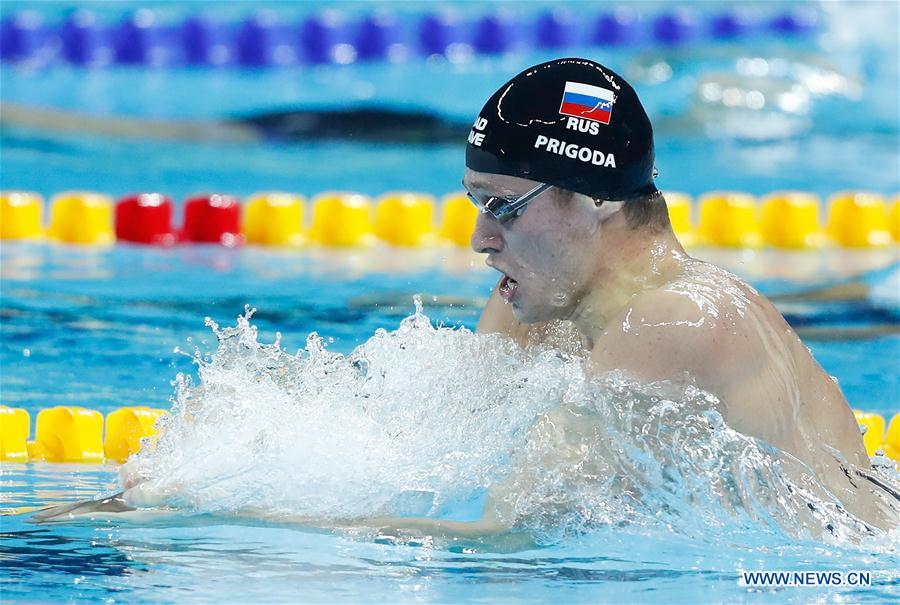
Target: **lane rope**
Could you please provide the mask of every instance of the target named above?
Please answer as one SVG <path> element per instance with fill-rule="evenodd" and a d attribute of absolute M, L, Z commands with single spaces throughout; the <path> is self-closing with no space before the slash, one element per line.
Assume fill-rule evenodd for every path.
<path fill-rule="evenodd" d="M 364 247 L 382 242 L 393 246 L 412 247 L 448 244 L 467 247 L 479 213 L 462 191 L 445 194 L 440 202 L 431 194 L 407 191 L 391 192 L 374 199 L 359 193 L 327 192 L 314 196 L 308 205 L 303 195 L 287 192 L 258 192 L 243 201 L 236 196 L 220 193 L 192 195 L 184 201 L 181 228 L 173 227 L 174 204 L 170 197 L 156 192 L 127 195 L 115 202 L 111 196 L 99 192 L 69 191 L 51 197 L 49 224 L 44 225 L 44 201 L 38 193 L 19 191 L 0 192 L 0 239 L 44 241 L 105 246 L 117 242 L 169 246 L 179 244 L 219 244 L 232 247 L 244 244 L 298 248 L 309 245 L 331 247 Z M 665 192 L 672 227 L 683 245 L 746 248 L 768 247 L 813 250 L 828 246 L 863 249 L 884 247 L 900 242 L 900 194 L 890 204 L 880 192 L 842 191 L 828 197 L 826 221 L 820 220 L 821 199 L 815 194 L 799 191 L 777 191 L 758 197 L 744 192 L 718 191 L 701 194 L 695 202 L 688 193 Z"/>

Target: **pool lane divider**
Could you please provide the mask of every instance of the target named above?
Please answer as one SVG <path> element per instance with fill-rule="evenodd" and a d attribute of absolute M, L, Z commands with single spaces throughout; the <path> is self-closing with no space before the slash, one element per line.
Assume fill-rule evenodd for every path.
<path fill-rule="evenodd" d="M 420 247 L 438 245 L 468 246 L 479 212 L 462 191 L 445 195 L 440 203 L 430 194 L 405 191 L 387 193 L 376 200 L 353 192 L 326 192 L 312 198 L 310 226 L 306 227 L 306 199 L 289 192 L 261 192 L 251 195 L 245 204 L 238 197 L 221 193 L 192 195 L 185 202 L 181 229 L 172 226 L 173 203 L 170 197 L 155 192 L 126 195 L 115 204 L 110 196 L 94 192 L 64 192 L 51 197 L 49 227 L 43 228 L 43 199 L 36 193 L 16 191 L 0 192 L 0 239 L 45 241 L 102 246 L 118 241 L 144 245 L 215 244 L 233 247 L 244 245 L 297 248 L 309 245 L 325 247 L 367 247 L 380 242 L 399 247 Z M 825 222 L 820 221 L 821 200 L 816 194 L 800 191 L 778 191 L 759 197 L 744 192 L 714 191 L 700 195 L 696 203 L 687 193 L 665 192 L 670 218 L 675 231 L 683 245 L 751 249 L 765 246 L 798 250 L 815 250 L 827 246 L 862 249 L 883 247 L 900 243 L 900 194 L 889 205 L 882 194 L 864 191 L 842 191 L 829 197 Z"/>
<path fill-rule="evenodd" d="M 31 417 L 25 409 L 0 406 L 0 462 L 17 462 L 41 461 L 61 463 L 82 463 L 101 464 L 107 462 L 122 463 L 156 435 L 155 422 L 167 411 L 143 406 L 120 408 L 108 413 L 105 418 L 97 411 L 75 406 L 58 406 L 40 410 L 37 416 L 34 440 L 28 440 L 31 433 Z"/>
<path fill-rule="evenodd" d="M 764 39 L 783 42 L 807 40 L 819 30 L 819 11 L 806 7 L 766 10 L 724 8 L 714 12 L 693 10 L 682 6 L 672 10 L 638 11 L 619 5 L 613 10 L 570 10 L 558 7 L 539 11 L 510 10 L 506 7 L 475 12 L 446 9 L 416 12 L 383 10 L 355 11 L 325 10 L 297 18 L 271 10 L 257 10 L 232 21 L 217 19 L 206 10 L 176 18 L 145 8 L 120 13 L 116 20 L 84 9 L 68 11 L 63 19 L 46 25 L 38 12 L 30 10 L 15 11 L 0 20 L 0 58 L 4 63 L 28 65 L 31 69 L 58 64 L 92 67 L 112 65 L 154 68 L 164 66 L 270 68 L 298 65 L 340 65 L 368 61 L 404 61 L 416 57 L 462 62 L 477 56 L 495 56 L 537 50 L 561 52 L 572 47 L 663 48 Z"/>
<path fill-rule="evenodd" d="M 854 410 L 854 415 L 863 433 L 863 441 L 869 456 L 874 456 L 880 452 L 893 460 L 900 462 L 900 413 L 894 415 L 885 431 L 886 423 L 882 415 Z"/>
<path fill-rule="evenodd" d="M 105 432 L 103 415 L 98 411 L 75 406 L 58 406 L 40 410 L 37 416 L 34 440 L 30 440 L 30 416 L 27 410 L 0 405 L 0 461 L 22 463 L 34 461 L 101 464 L 105 462 L 121 463 L 144 446 L 152 447 L 153 439 L 157 434 L 156 422 L 166 411 L 145 406 L 125 407 L 109 412 L 105 418 Z M 863 434 L 864 445 L 869 456 L 887 456 L 900 465 L 900 413 L 894 415 L 888 425 L 882 415 L 854 410 L 854 414 Z"/>

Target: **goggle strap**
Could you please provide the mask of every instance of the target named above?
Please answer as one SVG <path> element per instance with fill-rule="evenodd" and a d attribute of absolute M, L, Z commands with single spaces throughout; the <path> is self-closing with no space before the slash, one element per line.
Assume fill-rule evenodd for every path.
<path fill-rule="evenodd" d="M 553 186 L 549 184 L 541 184 L 536 187 L 523 194 L 513 202 L 508 204 L 506 208 L 508 212 L 513 213 L 517 212 L 526 205 L 533 199 Z"/>

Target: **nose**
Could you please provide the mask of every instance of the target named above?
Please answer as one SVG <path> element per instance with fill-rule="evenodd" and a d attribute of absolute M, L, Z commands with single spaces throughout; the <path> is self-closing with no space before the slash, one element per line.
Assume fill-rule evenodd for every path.
<path fill-rule="evenodd" d="M 500 252 L 504 246 L 504 242 L 499 227 L 498 221 L 488 214 L 483 212 L 479 212 L 476 220 L 475 227 L 470 242 L 471 247 L 475 252 L 484 254 Z"/>

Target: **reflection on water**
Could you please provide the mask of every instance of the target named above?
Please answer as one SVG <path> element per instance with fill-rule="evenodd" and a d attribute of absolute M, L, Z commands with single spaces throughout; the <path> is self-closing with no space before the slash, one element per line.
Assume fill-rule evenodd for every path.
<path fill-rule="evenodd" d="M 475 545 L 449 545 L 447 549 L 375 543 L 362 538 L 281 527 L 232 525 L 224 519 L 185 520 L 173 525 L 84 524 L 37 527 L 26 522 L 28 515 L 0 517 L 4 600 L 33 600 L 39 589 L 41 601 L 122 600 L 160 602 L 379 602 L 558 602 L 562 601 L 637 602 L 656 594 L 664 601 L 709 602 L 711 585 L 718 601 L 808 602 L 814 600 L 864 602 L 893 601 L 900 593 L 899 560 L 896 555 L 844 549 L 808 542 L 772 543 L 761 536 L 756 544 L 735 545 L 727 539 L 717 544 L 680 539 L 673 535 L 648 535 L 614 527 L 560 546 L 506 553 L 486 552 Z M 87 497 L 113 488 L 112 468 L 46 465 L 3 465 L 3 506 L 43 504 L 42 494 L 54 494 L 54 500 Z M 873 571 L 873 588 L 798 588 L 769 593 L 751 593 L 737 584 L 740 569 L 864 569 Z"/>
<path fill-rule="evenodd" d="M 397 248 L 381 245 L 364 249 L 329 249 L 316 247 L 300 250 L 287 250 L 252 247 L 237 249 L 208 245 L 195 245 L 171 248 L 147 247 L 123 244 L 110 248 L 5 242 L 0 251 L 0 275 L 9 282 L 27 284 L 104 281 L 114 279 L 129 288 L 138 285 L 129 283 L 137 278 L 184 284 L 198 280 L 233 279 L 279 285 L 300 278 L 347 283 L 373 276 L 416 276 L 427 273 L 476 279 L 490 273 L 484 265 L 484 257 L 466 248 L 447 246 L 416 248 Z M 900 261 L 900 253 L 894 246 L 880 249 L 853 249 L 831 248 L 815 251 L 760 249 L 698 248 L 691 251 L 692 255 L 730 270 L 766 292 L 768 282 L 783 282 L 782 289 L 834 282 L 882 269 Z"/>
<path fill-rule="evenodd" d="M 145 565 L 136 563 L 119 549 L 104 544 L 98 540 L 63 536 L 48 529 L 37 529 L 25 531 L 0 533 L 0 540 L 3 544 L 0 548 L 0 558 L 3 562 L 4 574 L 11 579 L 25 580 L 36 574 L 50 574 L 112 576 L 119 576 L 147 570 Z"/>

